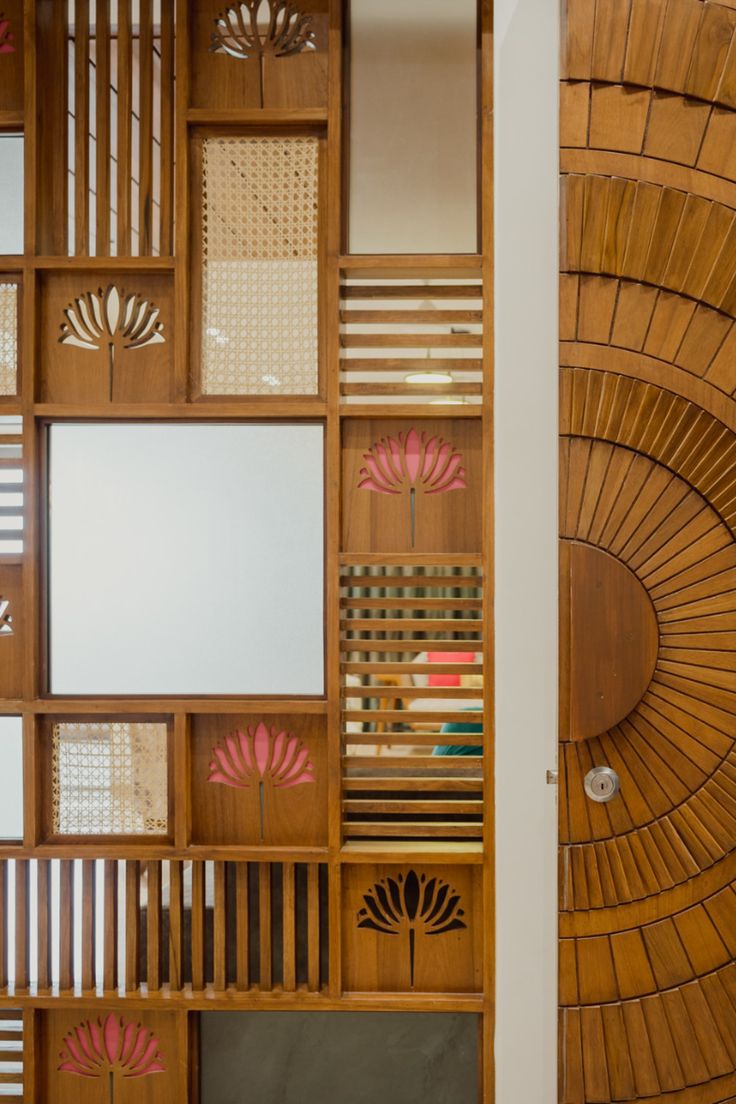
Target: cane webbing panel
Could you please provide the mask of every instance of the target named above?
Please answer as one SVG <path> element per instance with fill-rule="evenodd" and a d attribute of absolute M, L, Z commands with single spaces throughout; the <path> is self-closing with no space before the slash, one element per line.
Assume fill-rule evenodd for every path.
<path fill-rule="evenodd" d="M 54 832 L 64 834 L 165 834 L 168 826 L 167 761 L 167 728 L 163 723 L 128 723 L 124 722 L 64 723 L 54 725 L 52 743 L 52 819 Z"/>
<path fill-rule="evenodd" d="M 203 304 L 201 385 L 203 394 L 315 394 L 317 390 L 317 316 L 318 139 L 302 137 L 210 138 L 203 142 L 202 297 Z"/>
<path fill-rule="evenodd" d="M 18 321 L 17 317 L 18 303 L 18 289 L 16 283 L 0 283 L 0 395 L 15 395 L 17 391 L 17 356 L 18 352 L 17 339 Z"/>

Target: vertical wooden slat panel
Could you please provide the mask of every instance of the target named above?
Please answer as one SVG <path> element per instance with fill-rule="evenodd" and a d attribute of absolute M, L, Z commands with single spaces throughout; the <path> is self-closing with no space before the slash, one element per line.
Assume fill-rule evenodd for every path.
<path fill-rule="evenodd" d="M 160 82 L 160 109 L 161 125 L 160 148 L 160 255 L 171 255 L 173 240 L 174 164 L 174 6 L 171 2 L 162 5 L 160 49 L 161 59 Z"/>
<path fill-rule="evenodd" d="M 74 103 L 75 121 L 75 199 L 74 204 L 75 226 L 75 254 L 80 255 L 89 255 L 89 213 L 88 209 L 89 189 L 89 78 L 90 74 L 89 55 L 89 0 L 76 0 L 74 25 L 75 29 L 74 45 L 75 55 L 75 99 Z"/>
<path fill-rule="evenodd" d="M 319 913 L 319 866 L 311 862 L 308 866 L 307 909 L 307 930 L 308 988 L 311 992 L 319 990 L 320 980 L 320 936 Z"/>
<path fill-rule="evenodd" d="M 204 987 L 204 953 L 205 931 L 205 864 L 201 861 L 192 861 L 192 897 L 191 920 L 192 960 L 192 987 L 195 992 L 202 991 Z"/>
<path fill-rule="evenodd" d="M 227 986 L 227 904 L 226 867 L 224 862 L 217 860 L 214 864 L 214 914 L 213 923 L 214 987 L 216 991 L 224 991 Z"/>
<path fill-rule="evenodd" d="M 128 256 L 131 252 L 131 181 L 132 111 L 132 57 L 131 0 L 118 0 L 117 81 L 118 96 L 117 101 L 117 255 Z"/>
<path fill-rule="evenodd" d="M 153 38 L 152 5 L 151 0 L 140 0 L 140 52 L 139 73 L 140 85 L 139 154 L 139 255 L 144 256 L 152 255 L 152 246 L 153 193 L 152 182 L 153 148 Z"/>
<path fill-rule="evenodd" d="M 95 931 L 96 909 L 96 865 L 94 860 L 83 860 L 82 872 L 82 989 L 86 991 L 92 990 L 96 985 L 95 972 L 95 954 L 96 948 Z"/>
<path fill-rule="evenodd" d="M 118 864 L 115 860 L 106 860 L 104 866 L 104 941 L 103 985 L 105 991 L 112 991 L 118 988 Z"/>
<path fill-rule="evenodd" d="M 38 924 L 37 965 L 38 989 L 41 993 L 50 988 L 51 980 L 51 905 L 50 860 L 41 859 L 37 861 L 37 898 Z"/>
<path fill-rule="evenodd" d="M 96 94 L 96 242 L 95 252 L 97 256 L 107 256 L 110 252 L 110 30 L 108 0 L 96 0 L 95 32 Z"/>
<path fill-rule="evenodd" d="M 149 861 L 146 866 L 147 876 L 147 983 L 149 992 L 158 991 L 161 987 L 161 861 Z"/>
<path fill-rule="evenodd" d="M 283 990 L 290 992 L 296 989 L 296 950 L 295 927 L 295 864 L 291 862 L 285 862 L 282 867 L 283 877 L 283 889 L 282 893 L 283 907 L 282 913 L 283 967 Z"/>
<path fill-rule="evenodd" d="M 249 911 L 248 888 L 248 864 L 240 861 L 236 866 L 236 987 L 240 992 L 249 989 Z"/>
<path fill-rule="evenodd" d="M 272 987 L 272 941 L 271 918 L 271 869 L 269 863 L 259 863 L 259 958 L 260 962 L 259 981 L 259 988 L 263 991 L 270 991 Z"/>
<path fill-rule="evenodd" d="M 29 982 L 29 908 L 30 894 L 29 871 L 29 860 L 16 860 L 15 865 L 15 980 L 16 990 L 24 990 L 28 988 Z"/>
<path fill-rule="evenodd" d="M 8 865 L 7 860 L 0 860 L 0 990 L 6 989 L 8 984 L 8 926 L 7 922 L 9 902 L 8 897 Z"/>
<path fill-rule="evenodd" d="M 60 911 L 59 934 L 59 986 L 61 991 L 73 989 L 73 952 L 74 930 L 74 895 L 73 891 L 74 873 L 74 865 L 72 860 L 65 859 L 60 861 L 60 888 L 59 907 Z"/>
<path fill-rule="evenodd" d="M 125 988 L 126 992 L 137 990 L 140 984 L 139 951 L 140 877 L 140 862 L 127 859 L 125 869 L 125 937 L 126 947 L 125 970 Z"/>
<path fill-rule="evenodd" d="M 169 864 L 169 985 L 172 993 L 182 988 L 183 981 L 182 968 L 183 896 L 182 862 L 173 859 Z"/>

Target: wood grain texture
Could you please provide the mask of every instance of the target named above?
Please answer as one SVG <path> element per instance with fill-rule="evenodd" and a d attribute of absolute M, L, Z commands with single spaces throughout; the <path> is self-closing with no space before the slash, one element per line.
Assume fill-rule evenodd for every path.
<path fill-rule="evenodd" d="M 631 666 L 624 679 L 633 700 L 622 716 L 586 729 L 586 738 L 560 745 L 560 1101 L 564 1104 L 658 1099 L 690 1104 L 731 1100 L 736 1090 L 736 946 L 735 937 L 736 767 L 733 718 L 736 711 L 736 511 L 736 417 L 733 325 L 736 307 L 736 164 L 733 153 L 736 6 L 702 0 L 607 0 L 585 5 L 568 0 L 562 104 L 563 185 L 561 270 L 561 461 L 560 530 L 567 548 L 614 559 L 618 573 L 628 571 L 647 610 L 624 657 Z M 626 606 L 609 580 L 610 608 L 585 574 L 581 586 L 568 553 L 563 559 L 564 587 L 580 608 L 583 640 L 605 634 L 609 650 Z M 568 631 L 564 632 L 561 714 L 567 723 L 586 706 L 589 678 L 576 684 Z M 607 805 L 595 805 L 584 796 L 583 777 L 593 765 L 612 765 L 621 778 L 621 793 Z M 651 678 L 636 675 L 633 652 L 658 639 Z M 605 668 L 610 684 L 622 666 L 611 651 Z"/>

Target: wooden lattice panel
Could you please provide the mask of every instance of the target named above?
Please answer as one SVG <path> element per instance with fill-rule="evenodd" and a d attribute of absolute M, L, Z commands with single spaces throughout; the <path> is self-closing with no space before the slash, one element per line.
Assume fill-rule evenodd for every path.
<path fill-rule="evenodd" d="M 327 868 L 323 863 L 161 860 L 117 860 L 21 859 L 0 861 L 0 893 L 6 905 L 8 922 L 0 939 L 0 999 L 21 990 L 37 994 L 84 992 L 89 995 L 136 993 L 222 993 L 321 992 L 328 979 Z M 9 932 L 18 949 L 13 953 Z M 74 937 L 81 927 L 81 943 Z"/>
<path fill-rule="evenodd" d="M 317 260 L 318 200 L 318 139 L 308 137 L 216 137 L 202 142 L 202 253 L 201 384 L 202 395 L 227 395 L 316 394 L 318 387 L 318 297 Z"/>
<path fill-rule="evenodd" d="M 110 721 L 76 723 L 63 721 L 53 725 L 51 743 L 51 830 L 56 835 L 166 835 L 168 828 L 167 725 L 158 723 Z"/>
<path fill-rule="evenodd" d="M 448 276 L 430 267 L 408 278 L 383 272 L 373 277 L 356 276 L 351 268 L 344 271 L 341 289 L 341 358 L 340 393 L 343 403 L 430 402 L 480 403 L 482 397 L 483 287 L 477 270 L 470 269 L 466 277 L 454 271 Z"/>
<path fill-rule="evenodd" d="M 482 835 L 483 806 L 482 755 L 483 744 L 483 661 L 482 578 L 478 568 L 410 567 L 344 568 L 341 596 L 341 643 L 343 710 L 343 826 L 347 840 L 433 840 L 478 841 Z"/>
<path fill-rule="evenodd" d="M 11 396 L 16 394 L 18 386 L 18 307 L 19 303 L 18 284 L 0 276 L 0 395 Z"/>

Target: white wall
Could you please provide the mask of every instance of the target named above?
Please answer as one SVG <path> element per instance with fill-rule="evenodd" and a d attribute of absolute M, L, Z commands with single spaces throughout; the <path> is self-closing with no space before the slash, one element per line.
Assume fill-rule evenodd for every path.
<path fill-rule="evenodd" d="M 496 380 L 495 384 L 496 452 L 496 695 L 497 975 L 496 1072 L 497 1104 L 554 1104 L 556 1097 L 556 837 L 556 787 L 546 785 L 545 770 L 556 766 L 557 656 L 557 331 L 558 203 L 557 199 L 559 10 L 557 0 L 495 0 L 495 210 Z"/>

